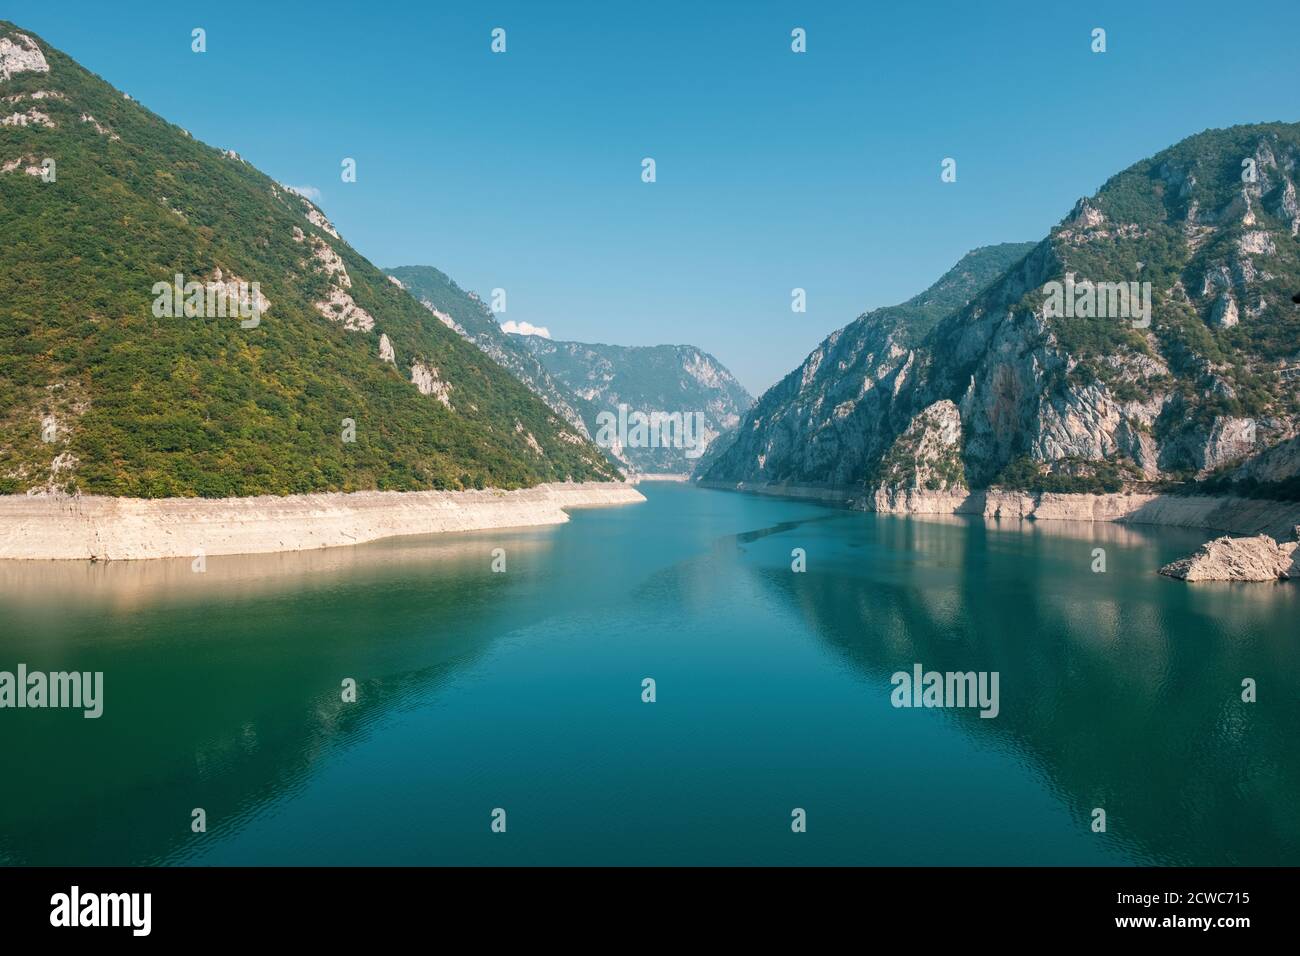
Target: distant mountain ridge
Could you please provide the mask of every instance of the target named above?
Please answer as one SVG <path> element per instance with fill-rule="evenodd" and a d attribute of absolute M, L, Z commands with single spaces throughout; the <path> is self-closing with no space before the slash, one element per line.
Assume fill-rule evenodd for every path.
<path fill-rule="evenodd" d="M 701 414 L 701 440 L 706 445 L 738 422 L 753 399 L 718 359 L 692 346 L 621 346 L 579 343 L 505 332 L 480 296 L 463 290 L 443 272 L 428 266 L 401 266 L 385 270 L 446 325 L 474 343 L 533 390 L 550 407 L 583 436 L 600 439 L 602 412 L 618 416 L 620 404 L 629 412 Z M 635 446 L 615 439 L 599 443 L 616 463 L 637 473 L 690 474 L 705 449 Z"/>
<path fill-rule="evenodd" d="M 569 425 L 585 437 L 591 437 L 583 418 L 573 406 L 567 389 L 555 381 L 542 364 L 519 336 L 504 332 L 487 306 L 476 293 L 464 291 L 446 274 L 431 266 L 401 266 L 383 270 L 390 276 L 397 279 L 419 302 L 449 328 L 468 339 L 532 390 Z"/>
<path fill-rule="evenodd" d="M 881 503 L 912 490 L 944 491 L 994 486 L 1055 491 L 1115 490 L 1136 482 L 1292 492 L 1300 471 L 1300 312 L 1290 299 L 1300 287 L 1300 206 L 1297 202 L 1300 125 L 1272 123 L 1203 132 L 1125 170 L 1076 207 L 1051 233 L 970 300 L 943 317 L 919 340 L 886 323 L 861 320 L 829 337 L 797 371 L 764 395 L 739 428 L 736 439 L 703 473 L 711 481 L 836 486 Z M 1150 316 L 1133 316 L 1118 291 L 1134 282 L 1150 294 Z M 1063 288 L 1078 296 L 1080 308 L 1063 315 L 1052 297 Z"/>
<path fill-rule="evenodd" d="M 610 448 L 615 458 L 636 473 L 691 474 L 711 443 L 737 424 L 754 400 L 727 368 L 711 355 L 691 345 L 621 346 L 553 340 L 535 336 L 519 336 L 552 376 L 571 392 L 574 404 L 597 443 L 606 446 L 601 433 L 601 422 L 639 412 L 648 416 L 660 413 L 698 416 L 699 432 L 693 447 L 653 447 L 620 440 Z"/>
<path fill-rule="evenodd" d="M 414 300 L 348 245 L 316 205 L 262 174 L 234 153 L 199 143 L 30 33 L 0 20 L 0 236 L 0 493 L 82 492 L 145 497 L 222 497 L 318 491 L 515 488 L 553 481 L 617 478 L 617 471 L 573 421 L 547 407 L 513 377 Z M 172 316 L 158 310 L 156 289 L 177 277 L 199 290 L 195 311 L 208 315 L 202 293 L 238 291 L 246 305 L 259 295 L 265 311 L 252 325 L 227 317 Z"/>

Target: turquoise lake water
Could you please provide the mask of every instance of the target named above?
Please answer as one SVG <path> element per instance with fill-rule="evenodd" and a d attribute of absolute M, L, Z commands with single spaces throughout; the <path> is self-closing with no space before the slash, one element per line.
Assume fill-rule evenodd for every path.
<path fill-rule="evenodd" d="M 62 710 L 1 710 L 0 861 L 12 864 L 1300 864 L 1300 585 L 1177 583 L 1153 572 L 1202 543 L 1205 533 L 1074 523 L 904 519 L 668 484 L 644 484 L 645 504 L 574 512 L 570 524 L 545 529 L 399 539 L 305 554 L 211 558 L 200 575 L 185 561 L 101 564 L 0 562 L 0 669 L 104 671 L 104 715 L 96 721 Z M 986 720 L 973 709 L 892 707 L 890 675 L 919 663 L 927 670 L 998 672 L 1000 714 Z M 206 810 L 207 833 L 191 832 L 192 809 Z M 1244 678 L 1257 681 L 1258 702 L 1241 701 Z M 506 573 L 492 573 L 492 549 L 505 549 Z M 1091 831 L 1093 808 L 1106 810 L 1106 833 Z M 791 832 L 793 809 L 806 811 L 807 832 Z M 493 809 L 506 810 L 506 833 L 491 831 Z M 357 702 L 342 701 L 344 678 L 357 681 Z M 794 548 L 806 551 L 807 571 L 791 571 Z M 1106 573 L 1091 572 L 1097 547 L 1106 549 Z M 645 677 L 656 681 L 656 702 L 641 701 Z"/>

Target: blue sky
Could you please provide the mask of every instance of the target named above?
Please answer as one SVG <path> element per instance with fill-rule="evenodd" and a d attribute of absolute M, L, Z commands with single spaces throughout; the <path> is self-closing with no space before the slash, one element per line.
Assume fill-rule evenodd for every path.
<path fill-rule="evenodd" d="M 349 242 L 378 265 L 436 264 L 469 290 L 507 289 L 507 319 L 545 326 L 558 338 L 631 344 L 691 343 L 715 354 L 756 395 L 798 364 L 823 336 L 867 309 L 900 301 L 923 289 L 973 246 L 1041 238 L 1076 200 L 1131 163 L 1206 127 L 1300 118 L 1300 4 L 1008 2 L 991 3 L 745 2 L 301 3 L 111 3 L 61 0 L 0 14 L 35 32 L 201 140 L 234 150 L 281 182 L 319 189 L 321 206 Z M 807 29 L 808 53 L 790 52 L 792 28 Z M 342 158 L 357 159 L 358 182 L 340 182 Z M 190 52 L 193 27 L 207 30 L 208 53 Z M 507 30 L 507 53 L 490 53 L 492 28 Z M 1107 53 L 1090 52 L 1092 28 L 1107 30 Z M 807 289 L 807 313 L 789 309 L 793 287 Z M 658 182 L 641 182 L 642 157 L 656 159 Z M 939 180 L 944 157 L 957 159 L 957 182 Z"/>

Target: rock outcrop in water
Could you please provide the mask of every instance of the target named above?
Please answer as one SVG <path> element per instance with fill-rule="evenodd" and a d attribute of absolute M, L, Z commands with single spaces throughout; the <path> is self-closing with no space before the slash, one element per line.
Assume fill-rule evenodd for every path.
<path fill-rule="evenodd" d="M 1160 574 L 1192 582 L 1201 581 L 1277 581 L 1300 576 L 1300 542 L 1279 543 L 1266 534 L 1245 538 L 1225 536 L 1208 542 L 1192 555 L 1160 568 Z"/>

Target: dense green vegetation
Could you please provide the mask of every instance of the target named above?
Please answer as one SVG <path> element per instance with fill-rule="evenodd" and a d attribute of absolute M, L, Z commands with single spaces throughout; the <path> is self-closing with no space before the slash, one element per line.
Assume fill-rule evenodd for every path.
<path fill-rule="evenodd" d="M 1123 490 L 1128 475 L 1121 467 L 1110 461 L 1092 462 L 1073 461 L 1064 463 L 1065 467 L 1059 470 L 1049 470 L 1043 463 L 1022 455 L 1008 464 L 990 485 L 1003 489 L 1063 493 L 1114 493 Z"/>
<path fill-rule="evenodd" d="M 518 487 L 548 480 L 606 478 L 614 472 L 595 446 L 558 437 L 566 426 L 519 382 L 436 319 L 350 247 L 307 222 L 305 203 L 247 164 L 193 139 L 41 42 L 51 73 L 22 72 L 0 85 L 0 96 L 52 91 L 63 95 L 6 107 L 21 110 L 37 105 L 56 124 L 0 127 L 0 163 L 19 157 L 56 159 L 57 181 L 49 184 L 19 171 L 0 174 L 0 490 L 11 494 L 47 482 L 55 455 L 69 453 L 78 463 L 57 476 L 57 484 L 89 493 L 151 497 L 274 494 L 329 490 Z M 152 286 L 175 275 L 207 279 L 216 269 L 259 285 L 272 306 L 255 329 L 242 329 L 237 319 L 154 318 Z M 321 316 L 311 304 L 325 296 L 329 280 L 312 264 L 307 244 L 293 241 L 294 226 L 329 243 L 347 265 L 354 301 L 377 319 L 373 332 L 351 332 Z M 411 362 L 432 364 L 452 387 L 450 409 L 410 384 Z M 392 341 L 397 367 L 378 360 L 380 332 Z M 55 441 L 41 441 L 42 418 L 50 414 L 61 424 Z M 345 417 L 355 421 L 355 443 L 341 440 Z M 120 140 L 98 132 L 81 114 L 89 115 Z M 542 446 L 540 455 L 527 444 L 528 433 Z M 0 20 L 0 36 L 17 30 Z"/>
<path fill-rule="evenodd" d="M 903 303 L 873 310 L 857 321 L 868 319 L 896 329 L 899 342 L 908 346 L 919 344 L 938 322 L 960 308 L 1018 263 L 1035 248 L 1036 242 L 1006 243 L 982 247 L 971 251 L 929 288 Z"/>
<path fill-rule="evenodd" d="M 393 276 L 403 282 L 410 294 L 420 301 L 428 303 L 454 320 L 473 336 L 494 332 L 502 341 L 510 341 L 484 303 L 474 295 L 461 288 L 451 277 L 431 266 L 398 266 L 384 269 L 385 274 Z M 520 352 L 527 351 L 519 345 Z"/>
<path fill-rule="evenodd" d="M 526 337 L 505 333 L 485 303 L 476 296 L 463 290 L 448 276 L 435 268 L 427 266 L 402 266 L 386 269 L 386 273 L 399 279 L 417 300 L 451 318 L 478 347 L 527 386 L 564 420 L 580 432 L 585 426 L 577 407 L 578 397 L 551 376 L 527 345 Z M 616 469 L 620 465 L 611 459 L 611 463 Z"/>
<path fill-rule="evenodd" d="M 1062 270 L 1099 281 L 1150 281 L 1154 290 L 1151 332 L 1160 354 L 1168 359 L 1172 380 L 1149 381 L 1137 392 L 1129 385 L 1120 398 L 1143 397 L 1154 389 L 1176 384 L 1190 404 L 1213 415 L 1248 416 L 1299 411 L 1296 389 L 1277 376 L 1277 364 L 1300 356 L 1300 312 L 1289 301 L 1300 288 L 1300 243 L 1290 236 L 1290 222 L 1279 215 L 1286 183 L 1282 170 L 1262 164 L 1256 168 L 1260 195 L 1249 204 L 1254 223 L 1246 224 L 1242 158 L 1253 158 L 1262 147 L 1275 154 L 1300 149 L 1300 125 L 1275 123 L 1206 131 L 1133 166 L 1109 180 L 1091 202 L 1113 228 L 1128 224 L 1135 232 L 1108 240 L 1056 245 Z M 1118 382 L 1108 356 L 1126 353 L 1153 354 L 1145 334 L 1124 321 L 1057 319 L 1051 325 L 1061 345 L 1081 362 L 1081 372 L 1116 388 Z M 1267 231 L 1274 241 L 1272 253 L 1253 256 L 1257 270 L 1249 277 L 1249 296 L 1238 305 L 1260 313 L 1225 329 L 1211 322 L 1213 298 L 1200 295 L 1209 272 L 1239 262 L 1238 241 L 1250 231 Z M 1072 225 L 1066 222 L 1052 231 L 1054 239 Z"/>
<path fill-rule="evenodd" d="M 1155 402 L 1159 412 L 1151 426 L 1129 421 L 1172 452 L 1160 455 L 1160 473 L 1184 493 L 1199 474 L 1191 448 L 1211 434 L 1217 421 L 1247 418 L 1265 422 L 1272 435 L 1286 437 L 1287 423 L 1300 415 L 1300 382 L 1283 368 L 1300 364 L 1300 310 L 1291 301 L 1300 284 L 1300 243 L 1292 233 L 1295 157 L 1300 154 L 1300 124 L 1265 124 L 1210 131 L 1189 138 L 1117 175 L 1055 228 L 1040 253 L 1050 257 L 1049 273 L 1058 281 L 1071 273 L 1076 281 L 1151 283 L 1150 327 L 1138 329 L 1130 319 L 1055 315 L 1046 319 L 1057 349 L 1069 356 L 1070 367 L 1045 372 L 1046 394 L 1061 402 L 1071 391 L 1097 384 L 1116 402 Z M 1045 464 L 1016 452 L 991 480 L 1003 487 L 1052 491 L 1108 491 L 1142 476 L 1132 461 L 1058 461 Z M 1290 493 L 1288 483 L 1235 485 L 1229 468 L 1196 490 L 1282 495 Z M 1042 310 L 1046 296 L 1035 284 L 1011 308 L 1020 315 Z M 1236 325 L 1215 322 L 1215 307 L 1228 290 L 1239 313 Z M 1256 182 L 1243 183 L 1243 158 L 1255 162 Z M 1103 217 L 1091 231 L 1080 222 L 1086 209 Z M 987 312 L 1003 308 L 994 297 L 981 305 Z"/>
<path fill-rule="evenodd" d="M 1250 498 L 1291 501 L 1300 501 L 1300 474 L 1278 481 L 1262 481 L 1252 477 L 1237 477 L 1229 470 L 1224 470 L 1200 481 L 1186 483 L 1170 490 L 1174 493 L 1191 495 L 1208 494 L 1216 495 L 1231 494 Z"/>

